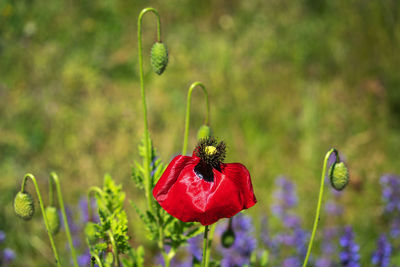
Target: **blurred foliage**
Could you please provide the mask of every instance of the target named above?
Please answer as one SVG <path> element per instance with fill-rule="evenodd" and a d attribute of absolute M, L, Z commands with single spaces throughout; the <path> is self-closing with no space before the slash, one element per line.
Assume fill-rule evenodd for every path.
<path fill-rule="evenodd" d="M 386 229 L 385 222 L 380 221 L 381 205 L 378 177 L 385 172 L 400 173 L 398 154 L 400 147 L 400 55 L 397 51 L 400 44 L 400 3 L 395 0 L 349 0 L 327 1 L 307 0 L 295 1 L 263 0 L 143 1 L 109 0 L 87 1 L 1 0 L 0 5 L 0 119 L 0 228 L 8 232 L 8 240 L 17 253 L 17 266 L 45 266 L 50 264 L 51 252 L 41 220 L 29 223 L 16 221 L 12 211 L 12 200 L 25 172 L 33 172 L 43 187 L 46 174 L 53 170 L 60 174 L 67 202 L 74 203 L 89 185 L 100 185 L 104 173 L 110 173 L 119 183 L 123 183 L 129 199 L 144 200 L 130 179 L 131 168 L 143 130 L 137 60 L 136 17 L 142 8 L 151 5 L 159 10 L 162 20 L 163 41 L 169 48 L 170 62 L 164 75 L 158 78 L 151 72 L 149 60 L 150 46 L 155 40 L 155 24 L 150 16 L 144 18 L 145 79 L 152 140 L 165 163 L 181 150 L 186 92 L 191 81 L 200 80 L 208 87 L 211 98 L 211 124 L 215 135 L 228 143 L 228 161 L 241 161 L 251 172 L 259 203 L 250 213 L 255 216 L 267 215 L 273 181 L 278 174 L 288 174 L 299 187 L 301 213 L 310 229 L 317 196 L 319 174 L 324 154 L 330 147 L 335 146 L 344 154 L 350 171 L 351 182 L 341 201 L 346 208 L 345 223 L 353 224 L 360 242 L 364 260 L 368 262 L 376 238 L 381 230 Z M 192 121 L 189 146 L 194 144 L 203 116 L 203 99 L 195 92 L 192 111 Z M 144 237 L 141 225 L 132 223 L 133 243 L 143 242 Z M 57 237 L 56 241 L 61 247 L 65 239 Z"/>

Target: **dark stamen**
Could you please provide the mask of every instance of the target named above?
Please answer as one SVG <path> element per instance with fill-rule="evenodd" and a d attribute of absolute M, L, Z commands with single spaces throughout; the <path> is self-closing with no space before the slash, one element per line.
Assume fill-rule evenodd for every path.
<path fill-rule="evenodd" d="M 206 137 L 208 138 L 201 139 L 195 149 L 195 155 L 199 157 L 201 161 L 212 167 L 212 168 L 219 169 L 220 164 L 223 162 L 226 154 L 226 146 L 224 142 L 222 141 L 218 143 L 215 138 L 211 137 Z"/>

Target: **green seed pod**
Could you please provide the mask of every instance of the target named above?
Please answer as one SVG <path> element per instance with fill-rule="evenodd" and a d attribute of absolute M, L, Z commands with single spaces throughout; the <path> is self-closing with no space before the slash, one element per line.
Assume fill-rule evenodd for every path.
<path fill-rule="evenodd" d="M 222 234 L 221 238 L 221 242 L 223 247 L 225 248 L 229 248 L 234 244 L 235 240 L 235 235 L 232 229 L 230 228 L 229 228 Z"/>
<path fill-rule="evenodd" d="M 48 221 L 49 227 L 49 229 L 52 234 L 56 234 L 59 232 L 60 226 L 60 220 L 59 215 L 56 208 L 52 206 L 48 206 L 50 207 L 46 207 L 45 212 Z"/>
<path fill-rule="evenodd" d="M 84 231 L 86 236 L 91 244 L 95 242 L 97 239 L 96 235 L 97 231 L 97 226 L 96 224 L 92 222 L 88 222 L 85 227 Z"/>
<path fill-rule="evenodd" d="M 34 207 L 34 203 L 33 199 L 29 193 L 22 192 L 18 192 L 14 200 L 14 210 L 17 215 L 21 218 L 25 220 L 30 220 L 32 217 L 34 213 L 35 208 Z"/>
<path fill-rule="evenodd" d="M 349 175 L 348 170 L 344 163 L 342 162 L 338 162 L 340 163 L 335 163 L 330 167 L 329 174 L 330 181 L 333 188 L 339 191 L 344 189 L 347 185 L 349 181 Z"/>
<path fill-rule="evenodd" d="M 164 71 L 168 63 L 168 52 L 166 47 L 164 43 L 159 42 L 155 42 L 151 49 L 151 63 L 153 70 L 156 74 L 161 75 Z"/>
<path fill-rule="evenodd" d="M 211 129 L 210 127 L 206 125 L 202 125 L 199 129 L 197 134 L 197 138 L 198 140 L 208 138 L 206 137 L 211 137 L 212 133 Z"/>

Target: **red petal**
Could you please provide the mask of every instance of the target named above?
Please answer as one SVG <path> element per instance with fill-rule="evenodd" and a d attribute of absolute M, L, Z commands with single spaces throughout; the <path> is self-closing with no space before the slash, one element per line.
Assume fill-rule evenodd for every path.
<path fill-rule="evenodd" d="M 174 158 L 170 163 L 164 172 L 155 186 L 153 190 L 153 195 L 159 203 L 163 201 L 168 195 L 168 193 L 171 187 L 176 181 L 180 173 L 186 165 L 188 162 L 193 161 L 193 157 L 191 157 L 179 155 Z"/>
<path fill-rule="evenodd" d="M 238 163 L 226 164 L 221 164 L 221 173 L 213 168 L 214 177 L 214 181 L 210 182 L 200 178 L 194 173 L 194 168 L 198 163 L 200 159 L 196 157 L 177 156 L 169 165 L 157 184 L 153 191 L 153 195 L 161 206 L 171 215 L 185 222 L 194 221 L 198 221 L 204 225 L 212 224 L 222 218 L 228 218 L 233 216 L 237 213 L 254 205 L 256 201 L 253 191 L 249 173 L 243 165 Z"/>

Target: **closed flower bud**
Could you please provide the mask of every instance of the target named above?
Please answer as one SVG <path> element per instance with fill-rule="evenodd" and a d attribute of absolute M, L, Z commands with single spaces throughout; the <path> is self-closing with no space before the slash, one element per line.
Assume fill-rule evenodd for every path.
<path fill-rule="evenodd" d="M 154 72 L 160 75 L 163 73 L 168 63 L 168 52 L 166 47 L 164 43 L 159 42 L 155 42 L 151 49 L 151 64 Z"/>
<path fill-rule="evenodd" d="M 14 210 L 17 215 L 21 218 L 25 220 L 30 220 L 32 217 L 34 213 L 34 203 L 33 199 L 29 193 L 22 192 L 18 192 L 15 198 L 14 203 Z"/>
<path fill-rule="evenodd" d="M 86 225 L 84 230 L 85 234 L 89 241 L 89 243 L 94 243 L 97 239 L 96 235 L 97 231 L 97 229 L 96 224 L 92 222 L 88 222 Z"/>
<path fill-rule="evenodd" d="M 344 189 L 347 185 L 349 181 L 349 175 L 348 170 L 344 163 L 342 162 L 338 162 L 340 163 L 335 163 L 330 167 L 329 174 L 330 181 L 333 188 L 339 191 Z"/>
<path fill-rule="evenodd" d="M 223 247 L 225 248 L 229 248 L 234 244 L 235 240 L 235 235 L 232 229 L 230 228 L 229 228 L 222 234 L 221 238 L 221 242 Z"/>
<path fill-rule="evenodd" d="M 197 138 L 198 140 L 208 138 L 206 137 L 211 137 L 212 133 L 211 129 L 210 127 L 206 125 L 202 125 L 199 129 L 197 134 Z"/>
<path fill-rule="evenodd" d="M 50 207 L 46 207 L 45 211 L 49 226 L 49 231 L 50 229 L 51 234 L 56 234 L 59 232 L 60 226 L 60 222 L 59 215 L 56 208 L 52 206 L 48 206 Z"/>

